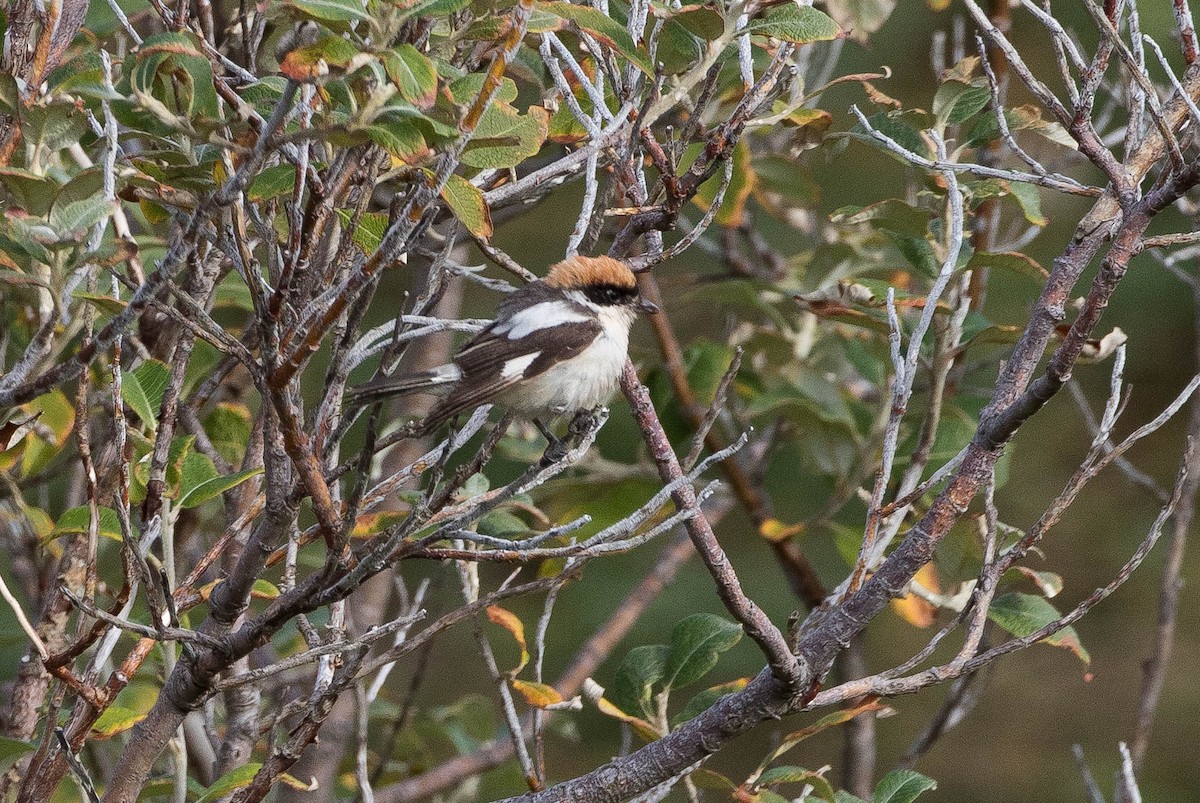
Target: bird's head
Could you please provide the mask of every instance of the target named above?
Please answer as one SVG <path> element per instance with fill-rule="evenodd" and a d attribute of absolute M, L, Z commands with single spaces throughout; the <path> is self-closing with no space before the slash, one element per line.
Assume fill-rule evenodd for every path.
<path fill-rule="evenodd" d="M 628 265 L 619 260 L 604 256 L 594 257 L 574 256 L 554 265 L 544 279 L 545 284 L 569 294 L 577 294 L 580 299 L 602 308 L 621 308 L 644 313 L 656 313 L 659 307 L 640 295 L 635 275 Z"/>

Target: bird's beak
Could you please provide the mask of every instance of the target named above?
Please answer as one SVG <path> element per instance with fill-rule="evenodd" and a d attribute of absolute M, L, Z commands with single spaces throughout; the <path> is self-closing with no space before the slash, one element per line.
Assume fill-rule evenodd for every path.
<path fill-rule="evenodd" d="M 639 297 L 639 298 L 635 305 L 635 309 L 640 313 L 651 314 L 657 313 L 660 309 L 657 305 L 643 297 Z"/>

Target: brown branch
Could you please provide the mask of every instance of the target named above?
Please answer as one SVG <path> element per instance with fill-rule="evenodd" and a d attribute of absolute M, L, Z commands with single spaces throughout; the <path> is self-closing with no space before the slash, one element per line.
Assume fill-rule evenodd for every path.
<path fill-rule="evenodd" d="M 688 380 L 681 347 L 668 317 L 668 311 L 657 282 L 651 274 L 645 272 L 638 280 L 646 297 L 659 306 L 660 312 L 649 319 L 680 409 L 698 433 L 705 426 L 705 411 L 698 402 Z M 824 586 L 808 559 L 795 544 L 777 539 L 768 539 L 776 558 L 800 600 L 811 610 L 819 606 L 826 594 Z M 760 535 L 772 517 L 769 501 L 764 491 L 756 485 L 736 455 L 720 463 L 720 467 L 734 493 Z M 710 451 L 719 451 L 727 445 L 712 428 L 704 435 L 704 443 Z"/>
<path fill-rule="evenodd" d="M 790 696 L 800 696 L 802 672 L 782 633 L 758 606 L 745 595 L 735 574 L 706 517 L 702 513 L 686 520 L 684 524 L 700 557 L 716 583 L 717 592 L 727 609 L 742 626 L 748 637 L 756 643 L 767 658 L 770 670 L 783 693 Z M 631 363 L 627 361 L 621 379 L 621 388 L 629 401 L 632 413 L 664 483 L 677 483 L 684 475 L 677 458 L 650 400 L 648 390 L 641 384 Z M 678 485 L 672 496 L 677 508 L 683 511 L 697 506 L 695 491 L 689 482 Z"/>

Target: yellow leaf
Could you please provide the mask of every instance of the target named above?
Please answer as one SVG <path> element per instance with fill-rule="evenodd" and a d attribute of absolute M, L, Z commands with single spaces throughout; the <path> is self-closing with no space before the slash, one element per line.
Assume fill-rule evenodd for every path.
<path fill-rule="evenodd" d="M 760 525 L 760 535 L 772 543 L 779 543 L 803 532 L 805 528 L 804 523 L 788 525 L 778 519 L 769 518 Z"/>
<path fill-rule="evenodd" d="M 386 511 L 379 513 L 372 513 L 360 515 L 356 520 L 351 533 L 352 538 L 367 538 L 378 534 L 390 526 L 406 519 L 408 514 L 392 511 Z"/>
<path fill-rule="evenodd" d="M 649 741 L 655 741 L 663 735 L 650 723 L 640 718 L 627 714 L 602 696 L 597 702 L 600 711 L 605 714 L 628 724 L 643 738 Z"/>
<path fill-rule="evenodd" d="M 784 126 L 796 128 L 812 127 L 819 133 L 823 133 L 832 125 L 832 115 L 823 110 L 806 108 L 802 107 L 794 110 L 781 121 Z"/>
<path fill-rule="evenodd" d="M 316 791 L 317 787 L 315 777 L 310 783 L 306 783 L 295 777 L 287 773 L 282 773 L 279 777 L 280 782 L 294 789 L 301 791 Z"/>
<path fill-rule="evenodd" d="M 529 705 L 540 708 L 546 708 L 547 706 L 563 702 L 564 698 L 557 690 L 546 684 L 513 679 L 512 684 L 514 690 L 521 694 Z"/>
<path fill-rule="evenodd" d="M 933 604 L 912 594 L 908 594 L 892 601 L 895 612 L 911 624 L 917 627 L 924 628 L 931 626 L 936 620 L 937 609 Z M 914 582 L 920 583 L 923 587 L 934 593 L 940 593 L 940 587 L 937 576 L 936 570 L 932 564 L 925 564 L 914 577 Z"/>
<path fill-rule="evenodd" d="M 742 226 L 745 218 L 746 203 L 758 184 L 758 176 L 754 170 L 750 150 L 743 141 L 735 147 L 732 157 L 733 163 L 732 176 L 715 219 L 719 225 L 730 227 Z M 715 202 L 717 192 L 722 182 L 721 171 L 702 185 L 693 202 L 706 210 Z"/>
<path fill-rule="evenodd" d="M 493 605 L 487 608 L 487 614 L 489 621 L 507 630 L 514 638 L 520 647 L 521 655 L 520 664 L 513 670 L 513 674 L 518 673 L 528 663 L 529 657 L 523 624 L 517 616 L 511 612 L 498 606 Z"/>
<path fill-rule="evenodd" d="M 486 239 L 492 237 L 493 225 L 490 210 L 482 192 L 469 181 L 461 176 L 451 174 L 441 190 L 441 196 L 461 223 L 475 236 Z"/>
<path fill-rule="evenodd" d="M 56 389 L 43 395 L 21 408 L 30 415 L 39 416 L 40 427 L 33 432 L 33 437 L 23 440 L 24 446 L 21 462 L 21 478 L 29 477 L 42 471 L 58 453 L 73 430 L 75 422 L 75 412 L 74 405 L 61 390 Z M 52 439 L 46 440 L 47 434 Z"/>
<path fill-rule="evenodd" d="M 260 578 L 255 580 L 251 590 L 251 597 L 255 599 L 274 599 L 280 597 L 280 590 L 273 584 L 266 580 Z"/>

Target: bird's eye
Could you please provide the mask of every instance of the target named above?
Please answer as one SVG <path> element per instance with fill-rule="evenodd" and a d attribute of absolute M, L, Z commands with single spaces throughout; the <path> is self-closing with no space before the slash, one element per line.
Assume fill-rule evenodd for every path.
<path fill-rule="evenodd" d="M 612 288 L 607 288 L 605 295 L 607 300 L 611 302 L 616 302 L 618 299 L 618 294 L 616 290 Z"/>

